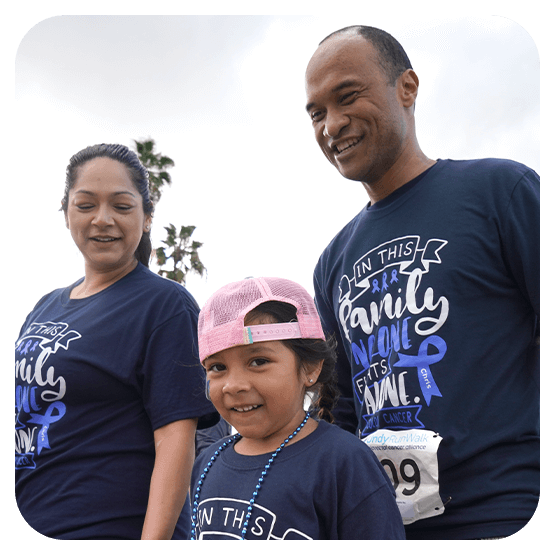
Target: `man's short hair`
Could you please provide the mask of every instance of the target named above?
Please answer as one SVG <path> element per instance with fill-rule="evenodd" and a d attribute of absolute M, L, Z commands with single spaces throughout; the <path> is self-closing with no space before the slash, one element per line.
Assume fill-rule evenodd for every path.
<path fill-rule="evenodd" d="M 392 36 L 386 32 L 380 29 L 368 26 L 358 25 L 354 25 L 333 32 L 321 41 L 320 45 L 330 38 L 336 35 L 353 33 L 361 36 L 371 43 L 378 53 L 379 57 L 379 62 L 389 80 L 389 84 L 393 85 L 401 74 L 408 69 L 412 69 L 411 63 L 405 51 L 399 42 Z"/>

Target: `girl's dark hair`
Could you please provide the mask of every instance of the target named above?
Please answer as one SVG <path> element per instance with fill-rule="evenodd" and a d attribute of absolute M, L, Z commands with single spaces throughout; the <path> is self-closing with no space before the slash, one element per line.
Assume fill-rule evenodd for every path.
<path fill-rule="evenodd" d="M 105 157 L 119 162 L 125 165 L 129 174 L 130 178 L 137 190 L 141 195 L 144 215 L 152 215 L 154 211 L 154 206 L 150 198 L 149 185 L 149 173 L 141 163 L 137 155 L 124 145 L 103 143 L 87 147 L 72 156 L 66 170 L 66 178 L 64 196 L 62 200 L 62 209 L 67 215 L 69 191 L 73 188 L 78 177 L 78 170 L 86 163 L 96 158 Z M 152 249 L 150 231 L 143 233 L 135 254 L 138 261 L 148 267 Z"/>
<path fill-rule="evenodd" d="M 325 340 L 319 339 L 295 339 L 281 340 L 284 344 L 294 352 L 301 365 L 309 365 L 323 361 L 322 369 L 315 384 L 306 390 L 312 396 L 309 411 L 318 418 L 333 423 L 334 419 L 332 412 L 339 394 L 337 387 L 337 380 L 335 368 L 336 358 L 336 348 L 337 344 L 333 335 Z M 275 301 L 269 301 L 259 305 L 247 314 L 245 318 L 245 326 L 256 319 L 268 319 L 276 323 L 285 323 L 297 320 L 297 312 L 294 306 L 287 303 Z"/>

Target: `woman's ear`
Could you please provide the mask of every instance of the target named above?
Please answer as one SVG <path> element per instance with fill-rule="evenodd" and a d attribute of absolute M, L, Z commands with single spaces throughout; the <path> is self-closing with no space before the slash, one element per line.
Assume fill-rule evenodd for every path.
<path fill-rule="evenodd" d="M 152 215 L 150 214 L 145 215 L 145 216 L 143 228 L 143 233 L 147 233 L 150 231 L 152 223 Z"/>

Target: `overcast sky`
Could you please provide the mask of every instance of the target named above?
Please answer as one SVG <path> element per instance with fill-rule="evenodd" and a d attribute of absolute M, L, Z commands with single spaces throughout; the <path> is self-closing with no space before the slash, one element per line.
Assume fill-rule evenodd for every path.
<path fill-rule="evenodd" d="M 83 275 L 83 263 L 58 210 L 63 191 L 66 166 L 71 155 L 91 143 L 116 142 L 131 146 L 133 139 L 154 138 L 160 152 L 174 158 L 173 185 L 165 190 L 154 217 L 153 238 L 156 247 L 165 236 L 164 225 L 197 225 L 193 238 L 204 243 L 199 256 L 209 271 L 206 278 L 189 277 L 186 284 L 201 305 L 220 285 L 249 276 L 276 275 L 296 280 L 312 292 L 312 270 L 324 246 L 368 201 L 361 184 L 343 179 L 318 149 L 305 106 L 304 70 L 319 41 L 334 30 L 353 23 L 367 23 L 386 29 L 403 44 L 421 81 L 415 118 L 420 146 L 429 157 L 461 159 L 491 156 L 516 159 L 539 171 L 539 54 L 532 38 L 519 24 L 503 17 L 403 19 L 391 13 L 370 17 L 357 16 L 62 16 L 39 21 L 21 40 L 15 61 L 15 108 L 17 115 L 15 165 L 25 169 L 25 185 L 18 192 L 26 217 L 16 219 L 16 234 L 33 254 L 34 271 L 18 276 L 19 287 L 27 292 L 20 316 L 29 311 L 40 296 L 54 288 L 68 285 Z"/>

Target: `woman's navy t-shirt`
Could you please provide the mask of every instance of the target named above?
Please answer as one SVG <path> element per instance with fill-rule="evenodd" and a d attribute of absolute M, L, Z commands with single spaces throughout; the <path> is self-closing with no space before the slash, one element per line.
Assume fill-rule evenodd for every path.
<path fill-rule="evenodd" d="M 54 291 L 41 299 L 27 319 L 16 344 L 15 461 L 17 504 L 27 523 L 43 535 L 59 539 L 100 538 L 139 538 L 144 520 L 155 453 L 153 431 L 173 421 L 198 417 L 200 428 L 218 420 L 213 407 L 204 394 L 204 373 L 197 355 L 197 304 L 184 287 L 153 273 L 139 263 L 132 272 L 103 291 L 84 299 L 69 299 L 72 286 Z M 175 537 L 184 537 L 189 528 L 188 506 L 178 524 Z"/>

